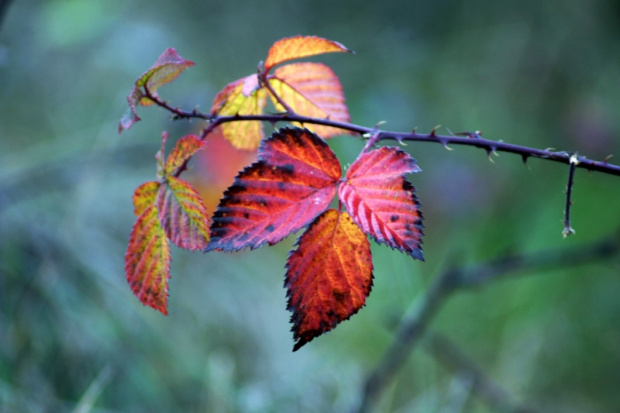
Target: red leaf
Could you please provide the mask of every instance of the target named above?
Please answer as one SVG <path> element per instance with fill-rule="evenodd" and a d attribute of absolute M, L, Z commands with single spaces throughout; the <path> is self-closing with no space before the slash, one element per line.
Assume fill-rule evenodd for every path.
<path fill-rule="evenodd" d="M 315 36 L 297 36 L 289 38 L 285 38 L 275 42 L 270 49 L 264 64 L 266 73 L 274 66 L 289 60 L 302 58 L 325 53 L 336 52 L 352 52 L 340 43 Z"/>
<path fill-rule="evenodd" d="M 266 94 L 265 90 L 259 87 L 257 75 L 255 74 L 231 83 L 217 94 L 212 105 L 211 113 L 223 116 L 246 115 L 254 115 L 261 114 L 266 103 Z M 264 136 L 261 123 L 256 121 L 240 121 L 226 123 L 221 126 L 223 134 L 236 148 L 243 149 L 256 149 L 259 145 Z"/>
<path fill-rule="evenodd" d="M 145 183 L 141 185 L 135 190 L 132 198 L 134 206 L 134 212 L 136 216 L 140 216 L 148 207 L 155 204 L 158 191 L 160 183 L 155 181 L 151 181 Z"/>
<path fill-rule="evenodd" d="M 167 158 L 164 169 L 164 175 L 168 176 L 173 174 L 176 170 L 199 150 L 204 146 L 204 141 L 194 135 L 187 135 L 178 140 L 172 151 Z"/>
<path fill-rule="evenodd" d="M 297 350 L 314 338 L 332 329 L 339 323 L 354 314 L 363 306 L 372 286 L 372 266 L 370 245 L 366 237 L 346 211 L 341 213 L 334 209 L 330 209 L 317 217 L 305 233 L 299 238 L 296 249 L 292 251 L 288 259 L 285 285 L 288 298 L 288 310 L 292 312 L 293 331 L 296 342 L 293 351 Z"/>
<path fill-rule="evenodd" d="M 157 201 L 158 214 L 161 225 L 168 238 L 179 247 L 190 250 L 201 250 L 205 248 L 209 240 L 208 217 L 199 195 L 191 185 L 181 179 L 169 176 L 164 184 L 160 186 Z"/>
<path fill-rule="evenodd" d="M 419 203 L 414 193 L 415 189 L 405 178 L 404 174 L 421 171 L 413 158 L 398 148 L 382 147 L 363 154 L 351 165 L 346 175 L 346 182 L 339 187 L 339 198 L 345 204 L 353 219 L 365 233 L 371 235 L 377 242 L 386 244 L 393 248 L 406 252 L 416 259 L 424 260 L 421 247 L 423 234 L 422 216 Z"/>
<path fill-rule="evenodd" d="M 233 185 L 227 190 L 214 215 L 211 230 L 211 241 L 205 250 L 209 251 L 215 249 L 229 251 L 241 250 L 248 247 L 254 249 L 265 243 L 272 245 L 305 226 L 328 206 L 335 194 L 337 182 L 341 175 L 339 162 L 327 144 L 319 137 L 306 129 L 292 128 L 283 128 L 265 140 L 259 149 L 259 161 L 246 168 L 236 177 Z"/>
<path fill-rule="evenodd" d="M 159 223 L 157 205 L 150 205 L 138 218 L 132 230 L 125 258 L 125 269 L 127 280 L 133 292 L 143 304 L 151 307 L 167 315 L 167 304 L 170 254 L 168 240 Z"/>
<path fill-rule="evenodd" d="M 328 118 L 335 121 L 348 122 L 350 118 L 341 85 L 337 76 L 328 66 L 318 63 L 295 63 L 280 67 L 274 72 L 274 77 L 270 79 L 270 83 L 278 96 L 288 104 L 297 114 L 317 118 Z M 307 128 L 325 138 L 344 133 L 341 129 L 319 125 L 307 125 Z M 285 110 L 272 95 L 272 99 L 278 111 Z"/>

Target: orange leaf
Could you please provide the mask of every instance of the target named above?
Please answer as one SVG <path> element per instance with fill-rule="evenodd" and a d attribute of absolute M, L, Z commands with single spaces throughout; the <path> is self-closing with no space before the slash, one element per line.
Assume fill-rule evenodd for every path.
<path fill-rule="evenodd" d="M 199 150 L 204 146 L 204 141 L 194 135 L 187 135 L 178 140 L 175 146 L 167 158 L 163 173 L 167 176 L 172 175 L 176 170 Z"/>
<path fill-rule="evenodd" d="M 136 105 L 148 106 L 154 103 L 150 99 L 146 98 L 142 90 L 143 87 L 148 88 L 152 95 L 157 96 L 156 90 L 163 85 L 169 83 L 178 77 L 179 74 L 189 67 L 196 63 L 185 59 L 178 55 L 174 48 L 169 48 L 163 52 L 152 66 L 136 80 L 131 92 L 127 98 L 129 106 L 129 108 L 120 120 L 118 129 L 119 133 L 129 128 L 135 123 L 140 120 L 136 112 Z"/>
<path fill-rule="evenodd" d="M 291 318 L 292 328 L 296 342 L 293 351 L 297 350 L 314 338 L 332 329 L 339 323 L 354 314 L 363 306 L 372 286 L 372 266 L 370 245 L 366 237 L 346 211 L 341 213 L 334 209 L 330 209 L 315 219 L 309 228 L 298 240 L 296 249 L 292 251 L 288 259 L 285 285 L 288 298 L 288 310 L 294 313 Z"/>
<path fill-rule="evenodd" d="M 328 118 L 335 121 L 348 122 L 350 118 L 341 85 L 338 78 L 328 66 L 318 63 L 295 63 L 280 67 L 275 71 L 273 77 L 269 81 L 277 95 L 288 104 L 293 111 L 300 115 L 319 118 Z M 344 133 L 341 129 L 319 125 L 307 125 L 306 127 L 324 138 Z M 272 99 L 278 111 L 285 111 L 285 109 L 272 95 Z"/>
<path fill-rule="evenodd" d="M 335 195 L 336 185 L 341 174 L 340 165 L 335 155 L 323 140 L 308 130 L 296 128 L 283 128 L 265 140 L 259 149 L 259 161 L 244 169 L 236 178 L 232 186 L 227 190 L 214 215 L 211 230 L 211 241 L 207 247 L 207 251 L 215 249 L 229 251 L 241 250 L 248 247 L 254 249 L 265 243 L 272 245 L 308 224 L 329 205 Z"/>
<path fill-rule="evenodd" d="M 223 116 L 246 115 L 252 115 L 261 114 L 266 103 L 266 94 L 265 90 L 259 87 L 257 75 L 255 74 L 231 83 L 217 94 L 212 105 L 211 113 Z M 261 123 L 257 121 L 240 121 L 226 123 L 220 126 L 224 135 L 236 148 L 243 149 L 256 149 L 259 145 L 264 136 Z"/>
<path fill-rule="evenodd" d="M 161 225 L 168 238 L 179 247 L 190 250 L 200 250 L 205 248 L 209 240 L 208 217 L 199 195 L 191 185 L 181 179 L 169 176 L 164 184 L 160 186 L 157 201 L 158 214 Z"/>
<path fill-rule="evenodd" d="M 346 182 L 339 187 L 339 198 L 345 204 L 353 219 L 365 233 L 370 235 L 378 242 L 407 253 L 416 259 L 424 260 L 421 247 L 423 234 L 422 216 L 419 203 L 414 193 L 415 189 L 405 178 L 405 174 L 420 171 L 414 159 L 400 149 L 391 147 L 383 147 L 363 154 L 351 165 L 346 175 Z"/>
<path fill-rule="evenodd" d="M 170 254 L 168 240 L 159 223 L 157 205 L 151 205 L 142 212 L 133 227 L 130 237 L 127 251 L 125 257 L 125 271 L 128 282 L 133 292 L 143 304 L 151 307 L 167 315 L 167 304 Z"/>
<path fill-rule="evenodd" d="M 325 53 L 336 52 L 352 52 L 340 43 L 315 36 L 297 36 L 286 38 L 275 42 L 269 50 L 267 58 L 264 63 L 265 71 L 269 72 L 272 67 L 288 60 L 297 59 Z"/>
<path fill-rule="evenodd" d="M 158 190 L 161 183 L 155 181 L 151 181 L 145 183 L 141 185 L 135 190 L 132 198 L 134 206 L 134 212 L 136 216 L 140 216 L 148 207 L 155 204 Z"/>

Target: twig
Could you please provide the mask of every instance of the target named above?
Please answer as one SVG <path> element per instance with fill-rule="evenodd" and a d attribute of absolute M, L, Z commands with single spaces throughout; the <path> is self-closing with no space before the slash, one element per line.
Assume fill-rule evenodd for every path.
<path fill-rule="evenodd" d="M 532 413 L 536 411 L 531 408 L 520 404 L 515 401 L 514 397 L 483 372 L 473 361 L 464 354 L 445 336 L 439 333 L 433 332 L 426 338 L 424 347 L 438 360 L 451 369 L 459 373 L 466 373 L 472 380 L 472 392 L 480 398 L 496 411 L 510 413 Z"/>
<path fill-rule="evenodd" d="M 392 342 L 375 368 L 367 377 L 362 390 L 361 400 L 356 412 L 368 412 L 375 405 L 385 388 L 405 361 L 422 336 L 444 302 L 453 292 L 481 285 L 519 272 L 527 274 L 538 272 L 550 267 L 582 265 L 620 252 L 620 234 L 614 234 L 612 237 L 586 246 L 527 254 L 511 255 L 493 261 L 468 268 L 453 268 L 446 271 L 437 278 L 412 312 L 404 317 Z"/>
<path fill-rule="evenodd" d="M 579 162 L 576 154 L 572 154 L 570 157 L 569 171 L 569 175 L 568 180 L 566 191 L 566 199 L 564 219 L 564 229 L 562 233 L 565 238 L 575 233 L 575 230 L 571 227 L 570 220 L 570 208 L 572 204 L 571 197 L 574 179 L 574 175 L 575 167 Z"/>
<path fill-rule="evenodd" d="M 204 114 L 196 110 L 188 112 L 170 106 L 156 96 L 146 94 L 154 103 L 170 111 L 175 115 L 175 119 L 188 118 L 201 118 L 207 120 L 214 126 L 230 122 L 245 121 L 265 121 L 274 124 L 280 122 L 292 122 L 323 125 L 358 133 L 362 135 L 378 135 L 377 141 L 394 140 L 399 142 L 408 141 L 433 142 L 438 143 L 446 147 L 450 144 L 472 146 L 484 149 L 488 153 L 506 152 L 520 155 L 525 163 L 531 157 L 545 159 L 570 165 L 572 155 L 563 151 L 553 151 L 549 149 L 544 150 L 506 143 L 502 141 L 495 141 L 482 138 L 478 133 L 474 140 L 469 136 L 449 136 L 436 134 L 436 129 L 427 134 L 418 133 L 414 131 L 410 133 L 406 133 L 390 131 L 384 131 L 376 127 L 370 128 L 346 122 L 337 121 L 326 118 L 315 118 L 296 114 L 290 107 L 283 105 L 288 112 L 283 114 L 239 115 L 224 116 Z M 620 176 L 620 166 L 608 163 L 608 159 L 601 161 L 594 161 L 582 156 L 574 156 L 577 162 L 574 166 L 591 171 L 596 171 L 613 175 Z M 277 94 L 271 89 L 271 93 L 277 98 Z"/>

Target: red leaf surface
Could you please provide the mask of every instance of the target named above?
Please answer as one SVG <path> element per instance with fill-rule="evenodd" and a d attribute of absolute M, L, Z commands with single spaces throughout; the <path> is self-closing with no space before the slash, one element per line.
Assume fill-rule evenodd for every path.
<path fill-rule="evenodd" d="M 296 342 L 293 351 L 297 350 L 314 338 L 334 328 L 337 324 L 353 315 L 363 306 L 372 286 L 372 266 L 370 245 L 365 235 L 347 213 L 331 209 L 319 216 L 299 239 L 296 249 L 292 251 L 288 259 L 285 285 L 288 298 L 288 310 L 294 313 L 291 318 L 293 325 L 292 329 Z"/>
<path fill-rule="evenodd" d="M 199 150 L 204 146 L 204 141 L 194 135 L 187 135 L 178 140 L 175 146 L 171 152 L 167 157 L 163 173 L 167 176 L 171 175 L 182 165 Z"/>
<path fill-rule="evenodd" d="M 378 242 L 407 253 L 416 259 L 424 260 L 421 247 L 423 234 L 422 216 L 419 203 L 414 193 L 415 189 L 405 178 L 405 174 L 420 171 L 414 159 L 398 148 L 382 147 L 363 154 L 351 165 L 346 174 L 346 182 L 339 187 L 339 198 L 345 204 L 353 219 L 365 233 L 370 235 Z"/>
<path fill-rule="evenodd" d="M 141 88 L 146 87 L 152 95 L 157 96 L 156 90 L 163 85 L 169 83 L 178 77 L 181 72 L 194 65 L 195 63 L 181 57 L 172 47 L 163 52 L 152 66 L 136 80 L 131 92 L 127 97 L 129 108 L 120 120 L 118 130 L 120 134 L 124 130 L 128 129 L 140 119 L 136 112 L 136 105 L 148 106 L 154 103 L 146 97 Z"/>
<path fill-rule="evenodd" d="M 336 52 L 352 52 L 340 43 L 315 36 L 294 36 L 296 37 L 285 38 L 275 42 L 269 50 L 267 58 L 263 64 L 267 73 L 274 66 L 289 60 L 302 58 L 325 53 Z"/>
<path fill-rule="evenodd" d="M 340 165 L 335 155 L 326 143 L 316 135 L 306 129 L 292 128 L 283 128 L 265 140 L 259 149 L 259 161 L 244 169 L 236 178 L 232 186 L 227 190 L 214 215 L 211 230 L 211 241 L 205 251 L 216 250 L 234 251 L 248 248 L 254 249 L 265 243 L 272 245 L 305 226 L 326 208 L 334 197 L 338 180 L 341 176 Z"/>
<path fill-rule="evenodd" d="M 283 100 L 298 114 L 311 117 L 326 118 L 336 121 L 348 122 L 350 118 L 341 85 L 337 76 L 328 66 L 318 63 L 295 63 L 280 67 L 274 72 L 274 76 L 270 79 L 270 83 L 277 95 Z M 319 125 L 307 125 L 306 127 L 324 138 L 344 133 L 341 129 Z M 271 97 L 278 111 L 286 110 L 276 99 Z"/>
<path fill-rule="evenodd" d="M 134 212 L 136 216 L 140 216 L 147 208 L 156 203 L 157 195 L 160 183 L 155 181 L 151 181 L 145 183 L 141 185 L 135 190 L 132 198 L 134 206 Z"/>
<path fill-rule="evenodd" d="M 143 304 L 151 307 L 167 315 L 167 304 L 170 256 L 168 240 L 159 223 L 157 205 L 151 205 L 142 212 L 133 227 L 130 237 L 127 251 L 125 257 L 125 269 L 127 280 L 133 292 Z"/>
<path fill-rule="evenodd" d="M 160 185 L 157 201 L 157 205 L 159 220 L 164 231 L 168 238 L 179 247 L 190 250 L 201 250 L 205 248 L 209 240 L 208 216 L 197 191 L 188 183 L 178 178 L 169 176 L 164 184 Z"/>
<path fill-rule="evenodd" d="M 223 116 L 244 115 L 252 115 L 261 114 L 266 103 L 266 91 L 259 87 L 258 79 L 256 74 L 254 74 L 231 83 L 216 95 L 211 109 L 211 113 Z M 256 121 L 240 121 L 226 123 L 221 126 L 223 134 L 236 148 L 252 150 L 257 148 L 264 136 L 261 123 Z"/>

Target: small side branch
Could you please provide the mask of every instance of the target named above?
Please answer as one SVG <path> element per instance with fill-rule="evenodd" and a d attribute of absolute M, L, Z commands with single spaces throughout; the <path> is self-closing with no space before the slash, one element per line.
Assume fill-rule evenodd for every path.
<path fill-rule="evenodd" d="M 572 203 L 571 199 L 574 177 L 575 167 L 580 163 L 576 154 L 570 154 L 569 172 L 568 181 L 566 189 L 566 198 L 564 218 L 564 228 L 562 233 L 565 238 L 575 233 L 575 230 L 571 227 L 570 220 L 570 210 Z"/>
<path fill-rule="evenodd" d="M 207 114 L 203 113 L 195 109 L 191 112 L 184 111 L 180 109 L 172 107 L 166 102 L 162 100 L 156 95 L 151 92 L 145 84 L 144 87 L 144 96 L 151 100 L 155 104 L 167 110 L 173 114 L 173 120 L 181 119 L 185 119 L 198 118 L 206 120 L 211 120 L 214 116 Z"/>

